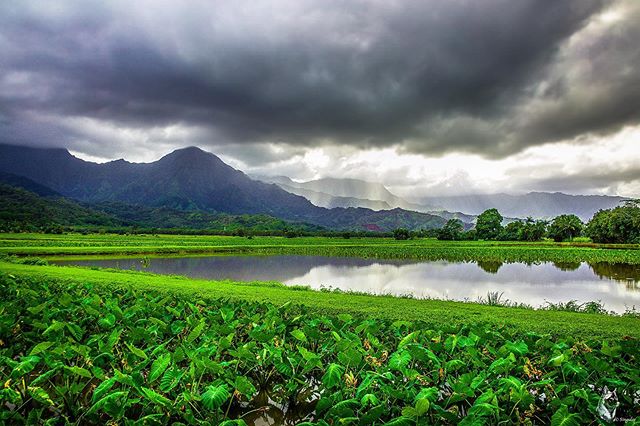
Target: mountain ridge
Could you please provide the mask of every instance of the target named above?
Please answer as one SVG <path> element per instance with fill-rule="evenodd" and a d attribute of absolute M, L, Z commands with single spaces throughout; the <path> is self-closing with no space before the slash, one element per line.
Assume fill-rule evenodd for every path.
<path fill-rule="evenodd" d="M 0 171 L 22 176 L 49 187 L 63 195 L 78 201 L 94 203 L 112 201 L 141 204 L 152 207 L 167 207 L 185 210 L 201 210 L 234 214 L 265 214 L 289 221 L 305 222 L 334 229 L 367 229 L 370 225 L 386 232 L 403 224 L 412 229 L 428 229 L 442 226 L 444 219 L 435 215 L 413 212 L 391 210 L 378 212 L 362 208 L 347 208 L 327 209 L 315 206 L 304 197 L 286 192 L 277 185 L 256 181 L 225 163 L 215 155 L 194 147 L 178 149 L 151 163 L 131 163 L 119 160 L 101 164 L 89 162 L 76 158 L 65 149 L 46 149 L 0 145 Z"/>
<path fill-rule="evenodd" d="M 505 193 L 440 196 L 423 197 L 407 200 L 393 194 L 381 184 L 354 179 L 327 178 L 304 182 L 296 182 L 285 176 L 266 177 L 261 175 L 258 179 L 274 182 L 287 191 L 304 196 L 315 204 L 325 206 L 348 202 L 350 206 L 369 206 L 384 202 L 392 208 L 399 207 L 420 212 L 438 215 L 446 219 L 459 218 L 467 223 L 473 222 L 478 215 L 489 208 L 497 208 L 504 217 L 511 219 L 532 217 L 538 219 L 550 219 L 563 214 L 574 214 L 584 221 L 588 221 L 597 211 L 618 206 L 626 198 L 617 196 L 599 195 L 576 195 L 566 194 L 558 191 L 554 192 L 532 191 L 526 194 L 509 194 Z M 354 181 L 364 184 L 382 186 L 392 197 L 365 199 L 367 193 L 352 190 Z M 341 188 L 350 187 L 352 191 L 348 193 L 350 197 L 347 201 L 331 194 L 346 193 L 339 191 L 335 191 L 335 187 Z M 335 185 L 343 181 L 343 185 Z"/>

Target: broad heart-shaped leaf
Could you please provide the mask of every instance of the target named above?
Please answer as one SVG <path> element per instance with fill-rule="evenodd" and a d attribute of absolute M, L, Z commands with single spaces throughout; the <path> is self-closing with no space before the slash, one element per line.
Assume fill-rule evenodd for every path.
<path fill-rule="evenodd" d="M 45 382 L 51 377 L 58 373 L 59 367 L 55 367 L 47 371 L 36 378 L 29 384 L 32 386 L 37 386 Z"/>
<path fill-rule="evenodd" d="M 93 413 L 99 410 L 101 410 L 113 417 L 117 419 L 123 415 L 125 407 L 125 405 L 122 400 L 126 399 L 129 393 L 128 391 L 120 391 L 111 393 L 105 396 L 96 402 L 89 410 L 87 414 Z"/>
<path fill-rule="evenodd" d="M 256 393 L 256 389 L 249 379 L 244 376 L 236 376 L 235 383 L 235 389 L 240 393 L 248 398 L 250 398 Z"/>
<path fill-rule="evenodd" d="M 425 388 L 421 389 L 421 390 L 415 398 L 416 403 L 419 399 L 427 399 L 432 403 L 436 401 L 438 397 L 439 393 L 439 391 L 437 387 L 428 387 L 430 388 Z"/>
<path fill-rule="evenodd" d="M 117 343 L 120 339 L 121 333 L 122 333 L 122 329 L 114 329 L 110 334 L 107 339 L 107 344 L 108 348 L 113 348 Z"/>
<path fill-rule="evenodd" d="M 409 351 L 413 359 L 420 361 L 424 363 L 433 363 L 435 367 L 439 368 L 441 364 L 441 361 L 435 353 L 428 349 L 416 344 L 407 344 L 405 348 L 408 352 Z"/>
<path fill-rule="evenodd" d="M 209 385 L 206 390 L 201 396 L 203 405 L 210 410 L 216 410 L 222 406 L 226 402 L 230 395 L 225 385 L 215 386 Z"/>
<path fill-rule="evenodd" d="M 562 370 L 564 374 L 568 376 L 572 375 L 576 375 L 580 377 L 584 377 L 588 374 L 585 368 L 579 365 L 574 364 L 571 362 L 567 362 L 562 365 Z"/>
<path fill-rule="evenodd" d="M 308 341 L 306 336 L 304 332 L 303 331 L 299 329 L 295 329 L 290 333 L 293 337 L 302 342 L 305 343 Z"/>
<path fill-rule="evenodd" d="M 147 399 L 155 404 L 163 405 L 163 406 L 167 407 L 171 406 L 171 401 L 167 398 L 151 389 L 145 387 L 141 387 L 140 389 L 142 393 Z"/>
<path fill-rule="evenodd" d="M 146 356 L 145 352 L 131 344 L 127 343 L 125 343 L 125 344 L 133 354 L 145 360 L 147 359 L 147 354 Z"/>
<path fill-rule="evenodd" d="M 322 382 L 324 386 L 330 389 L 339 385 L 342 381 L 342 376 L 344 373 L 344 368 L 337 364 L 333 363 L 328 366 L 328 367 L 325 373 L 322 378 Z"/>
<path fill-rule="evenodd" d="M 350 417 L 354 416 L 354 411 L 359 405 L 359 401 L 353 398 L 351 399 L 345 400 L 338 402 L 333 405 L 329 411 L 328 416 L 336 416 L 344 418 L 345 417 Z"/>
<path fill-rule="evenodd" d="M 456 359 L 455 359 L 448 361 L 445 365 L 445 369 L 448 371 L 454 371 L 458 370 L 466 365 L 462 360 Z"/>
<path fill-rule="evenodd" d="M 411 360 L 411 355 L 407 351 L 401 350 L 396 352 L 390 357 L 388 365 L 390 369 L 401 371 L 405 369 L 405 368 Z"/>
<path fill-rule="evenodd" d="M 500 374 L 509 372 L 512 368 L 515 362 L 515 355 L 511 352 L 508 357 L 504 358 L 500 358 L 494 361 L 489 367 L 489 371 Z"/>
<path fill-rule="evenodd" d="M 150 383 L 153 382 L 161 376 L 167 368 L 171 362 L 171 354 L 165 353 L 157 358 L 153 363 L 151 367 L 148 379 Z"/>
<path fill-rule="evenodd" d="M 567 405 L 562 405 L 553 415 L 551 419 L 551 426 L 576 426 L 580 425 L 581 419 L 579 415 L 575 413 L 569 413 Z"/>
<path fill-rule="evenodd" d="M 566 359 L 566 357 L 564 353 L 560 353 L 553 356 L 548 360 L 548 364 L 554 366 L 560 366 Z"/>
<path fill-rule="evenodd" d="M 361 421 L 360 424 L 365 425 L 373 424 L 380 421 L 380 418 L 389 410 L 385 403 L 374 407 L 369 410 L 365 415 L 361 417 Z"/>
<path fill-rule="evenodd" d="M 317 414 L 321 414 L 325 412 L 327 410 L 332 407 L 333 403 L 334 402 L 330 399 L 332 398 L 325 397 L 321 397 L 318 401 L 315 407 L 315 410 Z"/>
<path fill-rule="evenodd" d="M 32 348 L 29 354 L 32 355 L 37 355 L 45 351 L 55 344 L 54 342 L 46 341 L 38 344 Z"/>
<path fill-rule="evenodd" d="M 379 400 L 378 399 L 374 394 L 370 393 L 363 395 L 360 401 L 362 407 L 366 407 L 370 405 L 375 406 L 379 404 Z"/>
<path fill-rule="evenodd" d="M 116 382 L 116 377 L 111 378 L 106 380 L 101 383 L 95 389 L 92 398 L 92 403 L 94 404 L 98 401 L 113 387 Z"/>
<path fill-rule="evenodd" d="M 400 340 L 397 347 L 399 349 L 412 342 L 419 337 L 420 333 L 420 331 L 419 330 L 409 334 Z"/>
<path fill-rule="evenodd" d="M 480 403 L 476 402 L 469 410 L 469 414 L 475 416 L 482 417 L 487 416 L 491 416 L 498 413 L 498 407 L 492 404 L 486 403 Z"/>
<path fill-rule="evenodd" d="M 611 357 L 615 357 L 619 355 L 622 349 L 620 345 L 615 345 L 611 346 L 608 341 L 603 341 L 601 352 L 606 355 Z"/>
<path fill-rule="evenodd" d="M 422 416 L 427 413 L 430 407 L 430 401 L 426 398 L 421 398 L 423 399 L 418 399 L 415 404 L 415 409 L 417 416 Z"/>
<path fill-rule="evenodd" d="M 175 367 L 167 369 L 161 379 L 160 384 L 160 389 L 165 393 L 169 392 L 177 386 L 185 373 L 185 372 Z"/>
<path fill-rule="evenodd" d="M 450 335 L 445 341 L 444 345 L 447 352 L 448 350 L 451 354 L 457 345 L 458 341 L 458 336 L 456 335 Z"/>
<path fill-rule="evenodd" d="M 515 353 L 517 355 L 521 355 L 519 356 L 525 355 L 528 353 L 529 349 L 527 345 L 524 341 L 517 341 L 515 342 L 507 342 L 504 346 L 507 351 Z"/>
<path fill-rule="evenodd" d="M 191 331 L 188 335 L 187 334 L 186 341 L 187 343 L 191 343 L 195 341 L 202 333 L 203 332 L 205 327 L 205 323 L 202 319 Z"/>
<path fill-rule="evenodd" d="M 109 329 L 113 328 L 115 324 L 116 321 L 116 317 L 112 314 L 110 313 L 105 316 L 101 318 L 98 322 L 99 325 L 104 328 Z"/>
<path fill-rule="evenodd" d="M 70 367 L 65 367 L 65 370 L 70 372 L 76 375 L 81 376 L 87 378 L 92 378 L 92 374 L 87 370 L 83 368 L 77 366 L 74 366 Z"/>
<path fill-rule="evenodd" d="M 54 405 L 54 403 L 51 399 L 48 393 L 43 389 L 39 387 L 28 387 L 28 392 L 33 398 L 35 400 L 43 404 L 48 405 Z"/>
<path fill-rule="evenodd" d="M 11 373 L 11 378 L 16 379 L 23 376 L 32 371 L 41 359 L 39 356 L 30 356 L 22 358 L 21 362 L 16 365 L 13 369 Z"/>

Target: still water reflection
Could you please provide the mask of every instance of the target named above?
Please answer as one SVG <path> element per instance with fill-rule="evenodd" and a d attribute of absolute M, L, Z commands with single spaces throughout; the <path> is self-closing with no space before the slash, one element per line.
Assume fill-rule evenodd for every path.
<path fill-rule="evenodd" d="M 148 264 L 139 258 L 61 261 L 56 263 L 142 270 L 162 274 L 172 274 L 219 280 L 224 279 L 247 281 L 278 281 L 288 285 L 306 285 L 316 289 L 324 287 L 378 294 L 407 295 L 431 298 L 474 301 L 490 292 L 503 293 L 503 298 L 536 306 L 573 300 L 580 302 L 601 301 L 609 311 L 625 312 L 625 307 L 640 306 L 640 267 L 636 265 L 571 263 L 547 263 L 535 264 L 488 262 L 411 261 L 286 255 L 282 256 L 228 256 L 152 258 Z"/>

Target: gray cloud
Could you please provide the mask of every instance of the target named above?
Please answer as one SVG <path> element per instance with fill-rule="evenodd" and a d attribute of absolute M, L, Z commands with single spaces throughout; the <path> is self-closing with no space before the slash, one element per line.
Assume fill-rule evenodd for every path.
<path fill-rule="evenodd" d="M 640 165 L 622 170 L 597 170 L 587 169 L 565 176 L 556 176 L 538 180 L 529 183 L 529 187 L 533 190 L 550 191 L 559 191 L 578 194 L 598 192 L 602 192 L 612 194 L 618 193 L 618 187 L 623 184 L 635 182 L 640 184 Z"/>
<path fill-rule="evenodd" d="M 336 1 L 253 2 L 248 6 L 228 1 L 190 3 L 188 9 L 178 2 L 58 2 L 48 5 L 26 2 L 6 2 L 0 5 L 0 75 L 0 130 L 7 142 L 65 145 L 99 155 L 115 147 L 125 152 L 137 138 L 148 149 L 153 146 L 248 144 L 275 143 L 304 146 L 328 144 L 374 147 L 397 145 L 407 151 L 427 154 L 463 150 L 493 157 L 507 156 L 528 146 L 593 133 L 607 133 L 640 119 L 640 78 L 636 70 L 640 64 L 640 8 L 635 1 L 568 0 L 556 3 L 543 0 L 432 1 L 426 2 L 344 2 Z M 595 19 L 604 8 L 622 7 L 625 15 L 613 27 L 599 28 Z M 250 163 L 256 159 L 244 149 L 229 149 Z M 176 135 L 158 131 L 169 125 L 184 129 Z M 111 134 L 92 127 L 101 125 L 114 129 Z M 266 150 L 267 162 L 279 159 Z"/>

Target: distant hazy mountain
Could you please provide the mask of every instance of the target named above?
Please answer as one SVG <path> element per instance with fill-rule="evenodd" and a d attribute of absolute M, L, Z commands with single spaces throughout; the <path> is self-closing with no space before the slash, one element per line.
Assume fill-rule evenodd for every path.
<path fill-rule="evenodd" d="M 284 184 L 277 184 L 283 189 L 290 193 L 302 196 L 309 200 L 316 206 L 329 208 L 344 207 L 363 207 L 378 211 L 379 210 L 389 210 L 393 208 L 386 202 L 378 200 L 369 200 L 350 197 L 346 197 L 336 196 L 312 190 L 289 186 Z"/>
<path fill-rule="evenodd" d="M 304 197 L 289 193 L 278 186 L 253 180 L 240 171 L 232 168 L 214 155 L 193 147 L 177 150 L 152 163 L 132 163 L 122 160 L 100 164 L 84 161 L 73 156 L 65 149 L 45 149 L 0 145 L 0 171 L 28 178 L 36 183 L 49 187 L 63 195 L 77 200 L 92 203 L 110 201 L 139 204 L 151 207 L 166 207 L 183 210 L 199 210 L 237 214 L 265 214 L 286 220 L 310 223 L 334 229 L 378 229 L 387 231 L 399 226 L 404 226 L 413 229 L 427 229 L 441 226 L 445 222 L 442 218 L 429 214 L 391 210 L 376 212 L 362 208 L 345 208 L 327 209 L 315 206 Z"/>
<path fill-rule="evenodd" d="M 428 209 L 423 206 L 409 202 L 391 193 L 384 185 L 357 179 L 324 178 L 305 182 L 297 182 L 285 176 L 254 176 L 255 179 L 270 183 L 274 183 L 289 192 L 305 197 L 315 205 L 328 208 L 339 207 L 362 207 L 377 210 L 384 210 L 398 208 L 427 213 Z"/>
<path fill-rule="evenodd" d="M 477 216 L 487 209 L 497 208 L 505 218 L 525 218 L 530 216 L 536 218 L 552 218 L 562 214 L 575 214 L 584 221 L 589 220 L 599 209 L 607 209 L 617 206 L 625 198 L 612 196 L 580 195 L 570 195 L 559 193 L 534 192 L 524 195 L 492 194 L 480 194 L 460 196 L 425 197 L 411 202 L 392 194 L 384 185 L 355 179 L 342 179 L 328 178 L 305 182 L 296 182 L 285 176 L 276 176 L 272 177 L 256 176 L 256 179 L 276 184 L 287 191 L 305 197 L 316 205 L 326 207 L 365 207 L 377 210 L 399 207 L 405 209 L 441 216 L 446 219 L 457 218 L 466 223 L 473 223 Z"/>
<path fill-rule="evenodd" d="M 524 195 L 495 194 L 487 195 L 483 194 L 462 196 L 430 197 L 420 198 L 419 203 L 438 209 L 460 211 L 473 215 L 477 215 L 490 208 L 497 208 L 503 216 L 525 218 L 529 216 L 536 218 L 552 218 L 562 214 L 575 214 L 584 221 L 589 220 L 599 209 L 607 209 L 618 206 L 625 198 L 613 196 L 585 195 L 570 195 L 559 193 L 532 192 Z"/>
<path fill-rule="evenodd" d="M 389 210 L 398 206 L 392 206 L 385 201 L 375 199 L 371 200 L 350 196 L 341 196 L 333 195 L 326 191 L 319 191 L 307 188 L 314 185 L 306 185 L 307 182 L 302 183 L 296 182 L 285 176 L 266 177 L 264 176 L 254 176 L 255 179 L 269 183 L 275 183 L 287 192 L 304 197 L 310 201 L 316 206 L 328 208 L 343 207 L 362 207 L 374 210 Z"/>

